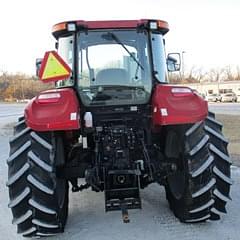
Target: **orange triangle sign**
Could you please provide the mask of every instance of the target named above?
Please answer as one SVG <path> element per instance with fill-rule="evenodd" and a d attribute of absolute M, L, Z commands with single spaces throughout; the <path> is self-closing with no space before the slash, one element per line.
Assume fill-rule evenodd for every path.
<path fill-rule="evenodd" d="M 69 78 L 71 74 L 71 70 L 69 66 L 66 63 L 58 54 L 56 51 L 50 51 L 45 53 L 39 72 L 39 77 L 43 82 L 47 82 L 54 81 L 63 80 Z"/>

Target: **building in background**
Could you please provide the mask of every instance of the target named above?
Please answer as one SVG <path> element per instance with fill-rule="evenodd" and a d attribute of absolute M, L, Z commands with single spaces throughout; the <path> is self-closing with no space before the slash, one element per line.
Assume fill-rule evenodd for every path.
<path fill-rule="evenodd" d="M 193 89 L 206 96 L 210 94 L 216 94 L 231 93 L 235 93 L 236 95 L 240 95 L 240 81 L 230 81 L 226 82 L 222 82 L 218 83 L 214 82 L 208 83 L 200 83 L 194 84 L 196 83 L 183 84 Z"/>

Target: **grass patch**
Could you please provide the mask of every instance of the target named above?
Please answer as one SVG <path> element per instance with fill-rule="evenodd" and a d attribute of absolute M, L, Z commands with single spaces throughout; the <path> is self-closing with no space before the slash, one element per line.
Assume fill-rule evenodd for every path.
<path fill-rule="evenodd" d="M 229 141 L 228 149 L 230 154 L 231 154 L 232 158 L 234 164 L 240 166 L 240 120 L 240 116 L 236 115 L 230 115 L 216 114 L 216 119 L 222 123 L 223 123 L 223 132 L 225 136 Z"/>

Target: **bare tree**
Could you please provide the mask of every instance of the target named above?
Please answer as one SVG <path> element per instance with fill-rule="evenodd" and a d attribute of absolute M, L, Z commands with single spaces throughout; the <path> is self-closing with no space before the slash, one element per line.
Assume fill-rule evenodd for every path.
<path fill-rule="evenodd" d="M 222 78 L 225 78 L 222 80 L 227 81 L 234 81 L 235 79 L 235 73 L 233 68 L 234 67 L 229 65 L 225 67 L 224 70 L 224 75 L 226 75 Z"/>
<path fill-rule="evenodd" d="M 236 80 L 240 81 L 240 66 L 237 66 L 236 69 L 235 80 Z"/>
<path fill-rule="evenodd" d="M 169 74 L 169 82 L 172 84 L 177 84 L 181 83 L 181 81 L 182 79 L 180 74 L 178 73 L 173 72 Z"/>
<path fill-rule="evenodd" d="M 204 75 L 205 77 L 206 73 L 203 69 L 202 67 L 192 66 L 187 74 L 187 76 L 185 80 L 186 82 L 193 83 L 199 83 L 204 80 Z"/>
<path fill-rule="evenodd" d="M 47 89 L 52 88 L 53 88 L 53 84 L 44 84 L 40 81 L 38 79 L 37 81 L 35 77 L 25 75 L 25 74 L 20 73 L 14 74 L 10 74 L 6 72 L 2 71 L 0 75 L 0 100 L 5 100 L 12 101 L 18 99 L 23 99 L 27 98 L 30 99 L 40 92 Z"/>
<path fill-rule="evenodd" d="M 223 81 L 223 78 L 225 70 L 224 68 L 213 68 L 209 70 L 206 75 L 206 80 L 208 80 L 210 82 L 217 82 L 219 83 L 222 79 Z"/>

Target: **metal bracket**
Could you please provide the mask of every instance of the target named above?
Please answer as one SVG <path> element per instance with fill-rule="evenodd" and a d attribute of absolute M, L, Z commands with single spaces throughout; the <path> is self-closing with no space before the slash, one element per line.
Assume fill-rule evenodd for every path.
<path fill-rule="evenodd" d="M 85 189 L 89 188 L 90 186 L 90 184 L 86 183 L 87 184 L 83 184 L 79 186 L 77 183 L 77 179 L 71 179 L 70 181 L 72 185 L 72 192 L 76 192 L 83 191 Z"/>
<path fill-rule="evenodd" d="M 122 218 L 124 223 L 129 223 L 130 221 L 128 213 L 128 210 L 125 204 L 123 203 L 122 202 L 120 206 L 122 213 Z"/>

